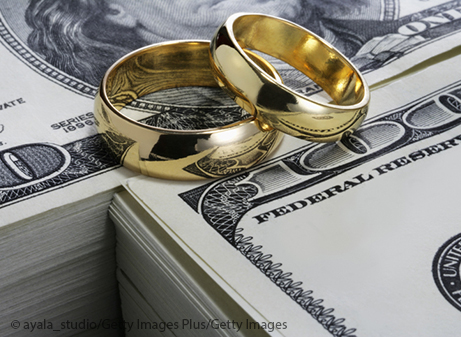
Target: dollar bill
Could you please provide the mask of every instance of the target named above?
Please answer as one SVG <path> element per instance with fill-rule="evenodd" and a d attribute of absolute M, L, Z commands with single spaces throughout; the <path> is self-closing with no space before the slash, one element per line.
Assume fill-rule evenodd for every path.
<path fill-rule="evenodd" d="M 0 207 L 16 204 L 20 201 L 67 187 L 67 196 L 82 194 L 87 196 L 98 192 L 102 185 L 112 186 L 129 174 L 119 168 L 104 147 L 93 125 L 93 98 L 103 74 L 112 63 L 129 51 L 149 44 L 176 39 L 210 39 L 216 29 L 230 14 L 240 11 L 265 13 L 289 19 L 324 37 L 355 62 L 365 73 L 370 83 L 375 83 L 401 72 L 409 67 L 456 47 L 461 40 L 459 35 L 461 12 L 460 1 L 298 1 L 201 1 L 192 3 L 187 1 L 156 2 L 146 1 L 93 1 L 5 0 L 0 3 L 0 40 L 2 91 L 0 106 L 0 155 L 2 159 L 0 167 Z M 234 105 L 223 93 L 201 89 L 163 92 L 135 102 L 129 108 L 147 111 L 154 116 L 148 122 L 164 127 L 200 128 L 217 126 L 248 117 L 247 113 Z M 289 67 L 275 61 L 287 84 L 307 94 L 318 89 Z M 49 197 L 49 201 L 42 204 L 49 205 L 64 198 Z M 25 213 L 32 215 L 37 206 L 32 203 Z M 94 184 L 90 178 L 96 176 L 101 185 Z M 100 178 L 110 171 L 113 178 Z M 205 113 L 197 117 L 197 110 Z"/>
<path fill-rule="evenodd" d="M 126 188 L 177 241 L 187 249 L 196 260 L 224 288 L 238 293 L 237 299 L 243 306 L 249 304 L 268 322 L 281 323 L 279 332 L 287 336 L 312 335 L 355 336 L 428 336 L 455 335 L 459 329 L 461 278 L 459 274 L 460 230 L 458 220 L 461 214 L 456 204 L 457 189 L 461 182 L 457 173 L 461 140 L 461 71 L 457 66 L 461 60 L 459 56 L 375 91 L 370 108 L 370 117 L 351 139 L 333 144 L 293 144 L 270 161 L 246 172 L 205 184 L 173 184 L 168 187 L 162 181 L 138 177 L 127 181 Z M 162 196 L 151 193 L 154 186 Z"/>

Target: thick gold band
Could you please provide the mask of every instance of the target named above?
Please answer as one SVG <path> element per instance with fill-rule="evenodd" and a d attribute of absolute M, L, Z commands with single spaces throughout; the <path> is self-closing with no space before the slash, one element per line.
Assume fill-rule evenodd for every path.
<path fill-rule="evenodd" d="M 215 33 L 210 46 L 210 56 L 212 60 L 213 71 L 221 87 L 239 104 L 261 121 L 276 129 L 296 137 L 311 141 L 322 142 L 337 141 L 345 134 L 351 133 L 361 124 L 367 113 L 370 96 L 368 87 L 361 73 L 337 50 L 327 42 L 304 28 L 288 21 L 268 15 L 239 13 L 231 15 Z M 274 80 L 244 52 L 244 48 L 253 49 L 277 58 L 289 64 L 306 75 L 319 85 L 333 100 L 334 104 L 317 102 L 297 93 L 281 83 Z"/>
<path fill-rule="evenodd" d="M 217 84 L 211 72 L 208 53 L 210 41 L 174 41 L 149 46 L 130 53 L 118 61 L 106 72 L 95 100 L 95 118 L 97 127 L 110 149 L 121 163 L 128 168 L 146 175 L 167 179 L 188 180 L 219 177 L 245 169 L 263 160 L 278 144 L 282 135 L 275 130 L 271 131 L 262 131 L 253 117 L 224 127 L 200 130 L 174 130 L 159 128 L 144 124 L 124 114 L 121 109 L 133 100 L 150 93 L 168 88 L 190 86 L 205 86 L 216 87 Z M 278 81 L 282 81 L 277 72 L 268 62 L 254 54 L 249 56 Z"/>

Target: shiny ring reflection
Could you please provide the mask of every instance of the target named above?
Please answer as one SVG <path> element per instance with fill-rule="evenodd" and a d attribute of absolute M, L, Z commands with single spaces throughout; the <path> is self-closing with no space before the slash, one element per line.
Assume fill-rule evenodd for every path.
<path fill-rule="evenodd" d="M 218 87 L 212 74 L 208 55 L 209 41 L 194 41 L 184 40 L 156 44 L 135 51 L 116 62 L 106 73 L 102 81 L 95 99 L 95 118 L 98 131 L 103 137 L 108 149 L 123 166 L 149 176 L 167 179 L 190 180 L 221 177 L 249 168 L 265 159 L 281 140 L 282 134 L 275 130 L 262 130 L 258 121 L 252 117 L 226 126 L 209 129 L 195 130 L 173 130 L 147 125 L 124 113 L 122 109 L 131 102 L 147 94 L 161 90 L 178 87 L 193 86 L 201 86 Z M 272 76 L 276 81 L 281 82 L 281 78 L 273 67 L 266 60 L 250 52 L 249 57 Z"/>
<path fill-rule="evenodd" d="M 321 142 L 331 142 L 340 140 L 343 136 L 351 134 L 359 127 L 367 114 L 370 97 L 369 89 L 362 75 L 348 59 L 326 41 L 304 28 L 289 21 L 272 16 L 259 14 L 238 13 L 230 16 L 216 32 L 211 42 L 210 49 L 214 75 L 222 88 L 241 106 L 252 114 L 269 128 L 274 128 L 293 136 L 310 141 Z M 324 103 L 313 100 L 294 91 L 271 77 L 245 53 L 246 49 L 259 51 L 282 60 L 302 72 L 319 85 L 332 99 L 334 103 Z"/>

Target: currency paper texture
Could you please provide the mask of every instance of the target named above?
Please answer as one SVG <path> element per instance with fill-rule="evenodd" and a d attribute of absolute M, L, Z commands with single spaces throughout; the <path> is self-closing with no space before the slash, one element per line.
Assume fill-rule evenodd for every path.
<path fill-rule="evenodd" d="M 398 333 L 424 336 L 423 326 L 430 327 L 430 318 L 449 323 L 446 328 L 456 328 L 459 283 L 457 255 L 456 200 L 452 192 L 458 182 L 455 175 L 459 115 L 458 62 L 416 77 L 373 97 L 373 111 L 361 130 L 346 142 L 330 145 L 312 145 L 286 137 L 274 159 L 251 171 L 208 184 L 166 182 L 143 178 L 129 181 L 128 188 L 152 209 L 204 269 L 240 300 L 240 305 L 259 321 L 287 323 L 280 333 L 298 336 L 309 330 L 314 335 L 361 336 Z M 90 198 L 99 195 L 107 202 L 117 185 L 133 173 L 120 167 L 109 154 L 94 126 L 92 102 L 103 74 L 113 62 L 134 49 L 153 43 L 181 39 L 210 39 L 217 27 L 234 12 L 257 12 L 286 18 L 324 37 L 354 62 L 365 74 L 368 83 L 374 87 L 455 54 L 461 43 L 461 2 L 436 0 L 328 1 L 192 1 L 1 0 L 0 9 L 0 225 L 6 234 L 15 234 L 15 242 L 6 235 L 0 249 L 16 259 L 3 258 L 1 270 L 13 285 L 5 288 L 14 302 L 22 290 L 9 275 L 28 276 L 29 291 L 40 304 L 38 288 L 48 285 L 54 274 L 46 274 L 39 262 L 45 246 L 34 246 L 35 258 L 21 258 L 30 255 L 29 243 L 19 234 L 29 229 L 30 242 L 39 242 L 35 229 L 48 243 L 49 233 L 67 232 L 53 241 L 64 250 L 50 250 L 44 263 L 52 269 L 62 256 L 75 257 L 67 241 L 84 248 L 86 236 L 103 232 L 86 233 L 83 226 L 75 239 L 67 231 L 68 219 L 60 214 L 74 213 L 72 219 L 78 219 L 78 207 L 85 207 L 85 220 L 104 203 L 92 204 Z M 133 102 L 129 108 L 155 115 L 148 123 L 165 128 L 206 128 L 229 123 L 249 116 L 223 95 L 195 88 L 158 93 Z M 275 62 L 286 84 L 304 94 L 314 94 L 321 89 L 284 63 Z M 24 299 L 24 317 L 35 317 L 29 302 Z M 98 241 L 109 256 L 111 242 Z M 33 228 L 38 218 L 49 227 Z M 415 325 L 416 318 L 424 316 L 426 325 Z M 81 260 L 82 274 L 92 271 Z M 187 114 L 203 110 L 203 117 Z M 104 255 L 95 249 L 94 260 Z M 25 227 L 5 225 L 28 223 Z M 50 297 L 49 308 L 56 304 Z"/>
<path fill-rule="evenodd" d="M 279 16 L 293 21 L 324 37 L 351 59 L 367 76 L 369 84 L 375 84 L 457 47 L 461 38 L 461 6 L 459 1 L 336 1 L 218 1 L 189 2 L 185 1 L 156 2 L 146 1 L 87 1 L 5 0 L 0 3 L 0 42 L 2 90 L 0 106 L 0 208 L 8 206 L 8 217 L 3 217 L 0 222 L 7 223 L 76 201 L 116 186 L 120 180 L 130 175 L 127 171 L 118 170 L 108 175 L 100 175 L 118 167 L 103 147 L 93 125 L 92 100 L 105 70 L 116 60 L 131 50 L 153 43 L 178 39 L 210 39 L 216 29 L 228 15 L 239 11 L 264 13 Z M 151 123 L 158 126 L 172 128 L 179 126 L 202 128 L 247 117 L 245 113 L 226 101 L 222 108 L 205 107 L 207 119 L 185 116 L 185 112 L 204 104 L 200 97 L 210 95 L 193 90 L 156 95 L 147 102 L 140 100 L 133 104 L 133 108 L 148 110 L 156 116 Z M 292 69 L 278 62 L 278 67 L 287 84 L 308 95 L 320 88 L 308 83 Z M 237 112 L 229 113 L 229 104 Z M 41 201 L 37 202 L 33 197 L 40 196 Z"/>
<path fill-rule="evenodd" d="M 24 219 L 107 192 L 120 185 L 120 180 L 134 175 L 115 163 L 103 146 L 101 139 L 96 133 L 93 117 L 93 98 L 96 87 L 55 67 L 52 63 L 48 63 L 39 52 L 32 51 L 27 42 L 27 25 L 25 21 L 25 1 L 2 1 L 0 5 L 0 57 L 2 61 L 0 68 L 1 83 L 0 122 L 0 211 L 0 226 L 9 224 Z"/>
<path fill-rule="evenodd" d="M 461 242 L 460 212 L 456 195 L 461 182 L 458 171 L 461 146 L 461 71 L 458 66 L 461 60 L 458 56 L 373 92 L 370 116 L 360 129 L 348 140 L 332 144 L 310 144 L 299 147 L 299 141 L 294 141 L 290 152 L 285 149 L 270 161 L 246 172 L 206 184 L 168 184 L 159 180 L 138 177 L 127 180 L 126 188 L 177 241 L 226 290 L 238 293 L 237 299 L 242 306 L 264 320 L 261 324 L 268 329 L 279 323 L 277 332 L 287 336 L 313 335 L 356 336 L 452 336 L 460 330 L 461 292 L 460 262 Z"/>

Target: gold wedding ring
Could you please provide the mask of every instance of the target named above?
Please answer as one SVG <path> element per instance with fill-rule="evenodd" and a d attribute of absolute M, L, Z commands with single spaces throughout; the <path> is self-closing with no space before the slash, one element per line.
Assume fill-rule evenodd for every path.
<path fill-rule="evenodd" d="M 262 131 L 253 117 L 223 127 L 198 130 L 173 130 L 147 125 L 123 112 L 122 108 L 138 98 L 150 93 L 169 88 L 191 86 L 203 86 L 216 87 L 217 84 L 212 74 L 209 59 L 209 41 L 187 41 L 161 43 L 142 48 L 127 55 L 115 63 L 106 73 L 102 81 L 95 99 L 95 118 L 97 127 L 109 149 L 122 164 L 130 169 L 149 176 L 169 179 L 186 180 L 220 177 L 246 169 L 263 160 L 278 145 L 282 134 L 275 130 Z M 276 82 L 281 80 L 276 70 L 264 59 L 254 54 L 249 53 L 250 59 L 272 76 Z"/>
<path fill-rule="evenodd" d="M 326 41 L 302 27 L 293 23 L 276 17 L 266 15 L 241 13 L 231 15 L 215 33 L 210 46 L 210 56 L 214 74 L 221 87 L 240 105 L 262 122 L 287 134 L 310 141 L 321 142 L 336 141 L 356 130 L 366 116 L 370 97 L 369 89 L 362 75 L 348 59 Z M 272 78 L 244 52 L 244 49 L 256 50 L 282 60 L 302 72 L 319 85 L 333 100 L 334 104 L 315 101 L 298 93 Z"/>

